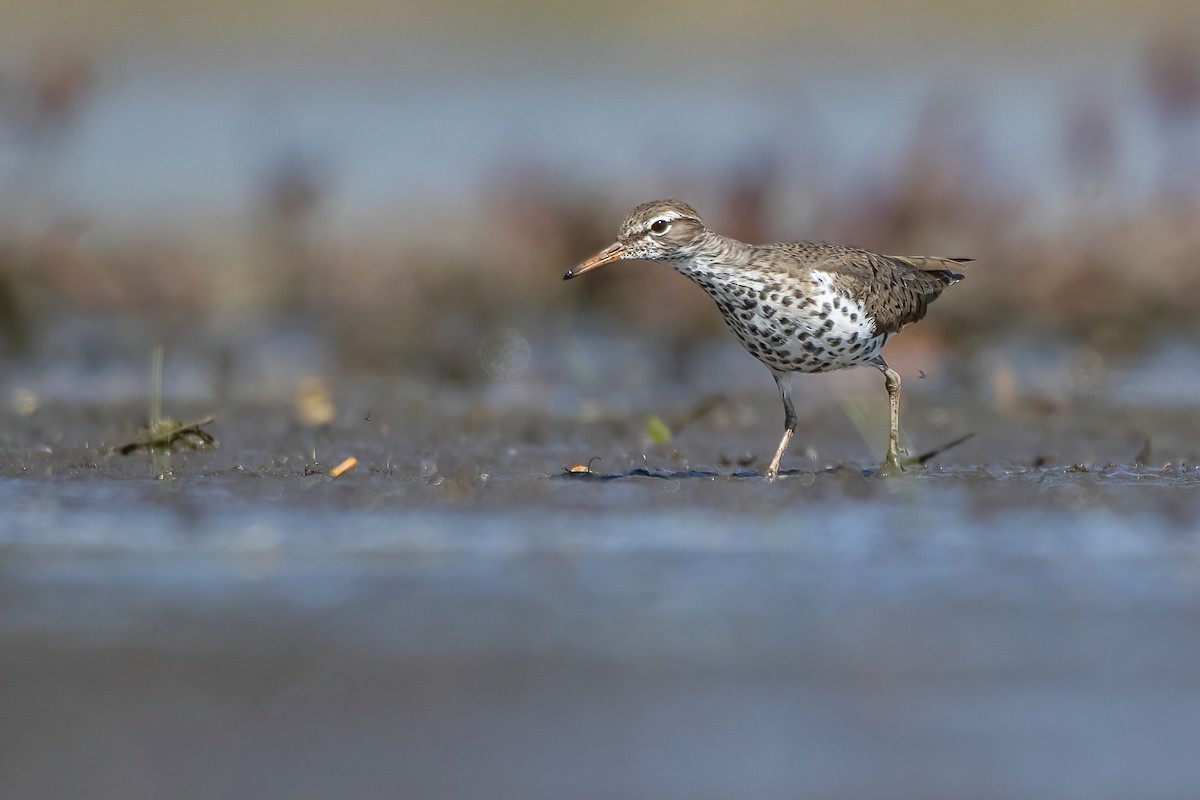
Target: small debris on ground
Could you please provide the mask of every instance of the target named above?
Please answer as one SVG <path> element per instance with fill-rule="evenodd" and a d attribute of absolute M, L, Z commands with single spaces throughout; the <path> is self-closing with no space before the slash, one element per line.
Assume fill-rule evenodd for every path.
<path fill-rule="evenodd" d="M 924 464 L 935 457 L 969 440 L 975 436 L 975 432 L 970 432 L 952 441 L 934 449 L 921 454 L 915 457 L 909 458 L 904 462 L 908 465 L 913 465 Z"/>
<path fill-rule="evenodd" d="M 188 449 L 208 449 L 216 446 L 215 438 L 201 428 L 215 421 L 212 415 L 195 421 L 183 423 L 168 418 L 164 418 L 154 421 L 140 429 L 133 439 L 116 450 L 121 454 L 126 456 L 140 449 L 172 449 L 178 446 Z"/>
<path fill-rule="evenodd" d="M 591 468 L 591 465 L 596 461 L 601 459 L 597 456 L 589 460 L 586 465 L 579 464 L 569 467 L 564 467 L 564 471 L 569 474 L 584 474 L 588 475 L 595 474 Z"/>
<path fill-rule="evenodd" d="M 351 456 L 344 460 L 329 472 L 330 477 L 335 479 L 356 468 L 359 462 L 356 457 Z"/>
<path fill-rule="evenodd" d="M 332 393 L 324 379 L 316 376 L 308 376 L 301 380 L 295 400 L 295 418 L 302 424 L 309 427 L 321 427 L 329 424 L 336 418 L 336 409 L 332 397 Z"/>
<path fill-rule="evenodd" d="M 1152 447 L 1150 438 L 1146 438 L 1144 444 L 1135 457 L 1135 466 L 1142 467 L 1150 466 L 1153 461 Z"/>
<path fill-rule="evenodd" d="M 664 444 L 670 441 L 672 436 L 671 430 L 659 416 L 655 415 L 651 415 L 647 420 L 647 433 L 651 441 L 655 444 Z"/>

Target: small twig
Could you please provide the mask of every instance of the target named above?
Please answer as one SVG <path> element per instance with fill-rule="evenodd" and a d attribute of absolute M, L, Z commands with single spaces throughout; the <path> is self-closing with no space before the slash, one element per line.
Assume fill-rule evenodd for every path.
<path fill-rule="evenodd" d="M 905 463 L 908 465 L 923 465 L 930 460 L 939 455 L 973 438 L 977 433 L 971 432 L 939 447 L 914 457 L 907 459 Z"/>

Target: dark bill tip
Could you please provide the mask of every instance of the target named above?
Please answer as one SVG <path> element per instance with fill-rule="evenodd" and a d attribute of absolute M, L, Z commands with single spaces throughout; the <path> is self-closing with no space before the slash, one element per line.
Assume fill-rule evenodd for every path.
<path fill-rule="evenodd" d="M 564 276 L 564 280 L 568 280 L 624 258 L 626 253 L 625 246 L 617 242 L 587 260 L 568 271 Z"/>

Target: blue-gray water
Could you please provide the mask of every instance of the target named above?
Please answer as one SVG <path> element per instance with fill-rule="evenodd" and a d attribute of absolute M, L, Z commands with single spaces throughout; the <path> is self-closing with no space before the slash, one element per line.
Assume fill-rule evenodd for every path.
<path fill-rule="evenodd" d="M 864 476 L 884 435 L 884 396 L 875 375 L 813 376 L 797 382 L 802 420 L 786 478 L 771 486 L 756 476 L 779 436 L 780 410 L 769 376 L 731 342 L 713 343 L 682 376 L 670 377 L 653 349 L 581 323 L 574 342 L 532 327 L 495 334 L 525 339 L 530 354 L 511 370 L 480 362 L 507 382 L 460 385 L 346 375 L 302 332 L 252 338 L 230 367 L 236 389 L 223 398 L 204 350 L 168 349 L 165 412 L 188 419 L 212 411 L 219 448 L 158 459 L 112 454 L 144 416 L 144 399 L 115 391 L 144 379 L 141 353 L 95 365 L 79 333 L 49 339 L 33 363 L 7 370 L 0 491 L 0 796 L 20 797 L 587 797 L 1189 798 L 1200 779 L 1191 750 L 1200 733 L 1200 485 L 1192 349 L 1166 344 L 1144 361 L 1102 360 L 1086 349 L 1003 343 L 967 358 L 961 375 L 911 353 L 903 422 L 915 453 L 974 430 L 977 437 L 896 481 Z M 338 414 L 317 430 L 294 422 L 290 387 L 308 369 L 325 374 Z M 666 445 L 647 439 L 646 416 L 661 415 L 676 433 Z M 1012 399 L 999 400 L 991 374 L 1016 375 Z M 596 476 L 569 477 L 563 469 L 595 457 Z M 327 472 L 349 454 L 361 465 L 337 480 Z M 274 372 L 258 370 L 259 348 L 282 356 Z M 687 410 L 711 391 L 724 392 L 695 418 Z"/>
<path fill-rule="evenodd" d="M 1047 469 L 1016 477 L 943 474 L 884 489 L 857 476 L 783 482 L 634 479 L 611 483 L 496 480 L 467 500 L 433 486 L 413 492 L 411 478 L 189 478 L 173 489 L 134 479 L 115 487 L 53 490 L 6 481 L 0 626 L 5 715 L 0 783 L 9 797 L 157 797 L 169 786 L 172 796 L 355 797 L 794 797 L 797 791 L 828 797 L 1186 797 L 1197 783 L 1192 744 L 1200 733 L 1197 622 L 1200 564 L 1194 495 L 1199 476 L 1134 471 L 1080 476 Z M 220 511 L 229 491 L 254 508 Z"/>

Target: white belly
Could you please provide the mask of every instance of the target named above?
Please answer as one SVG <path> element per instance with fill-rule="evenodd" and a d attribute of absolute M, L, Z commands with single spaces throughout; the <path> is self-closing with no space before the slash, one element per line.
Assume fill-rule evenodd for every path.
<path fill-rule="evenodd" d="M 828 274 L 816 271 L 813 287 L 800 296 L 754 279 L 745 273 L 717 275 L 718 270 L 703 270 L 692 278 L 712 295 L 730 328 L 750 353 L 772 369 L 784 372 L 824 372 L 868 363 L 879 354 L 888 336 L 876 335 L 874 321 L 859 302 L 836 287 Z"/>

